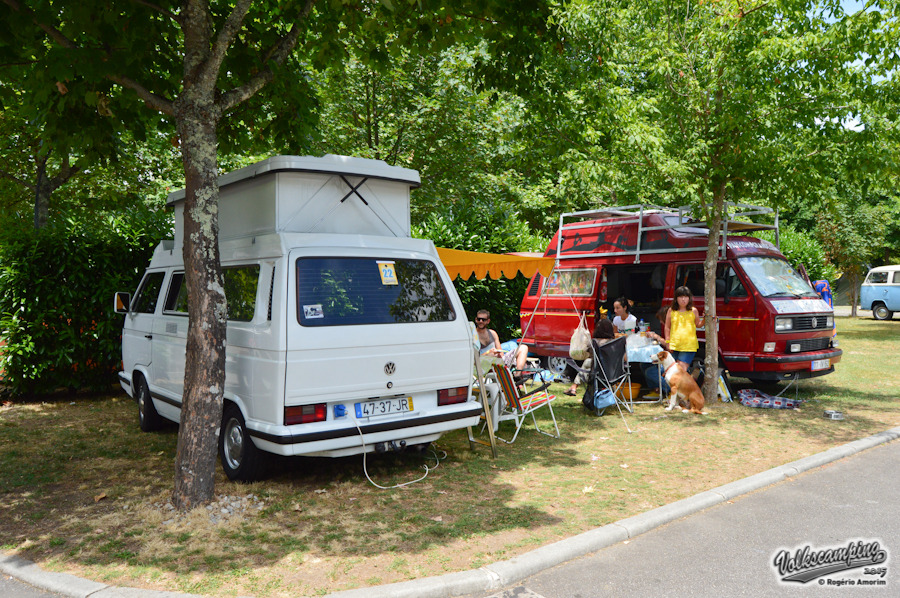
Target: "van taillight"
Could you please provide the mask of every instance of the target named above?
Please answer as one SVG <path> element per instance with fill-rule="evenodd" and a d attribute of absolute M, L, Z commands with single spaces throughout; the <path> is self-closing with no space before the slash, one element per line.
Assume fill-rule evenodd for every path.
<path fill-rule="evenodd" d="M 291 425 L 301 423 L 310 423 L 314 422 L 325 421 L 327 412 L 325 402 L 319 404 L 285 407 L 284 412 L 284 419 L 285 425 Z"/>
<path fill-rule="evenodd" d="M 438 406 L 450 405 L 465 402 L 468 398 L 468 387 L 463 386 L 454 388 L 438 390 Z"/>

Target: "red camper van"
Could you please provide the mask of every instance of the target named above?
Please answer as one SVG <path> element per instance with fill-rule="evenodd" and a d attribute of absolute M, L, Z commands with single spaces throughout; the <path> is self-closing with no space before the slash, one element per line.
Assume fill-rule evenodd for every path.
<path fill-rule="evenodd" d="M 660 333 L 660 325 L 655 316 L 661 306 L 670 306 L 676 288 L 683 285 L 692 289 L 694 305 L 704 312 L 704 279 L 703 268 L 709 232 L 705 225 L 690 221 L 687 208 L 673 209 L 643 206 L 628 206 L 616 209 L 564 214 L 544 256 L 558 258 L 556 270 L 546 279 L 538 273 L 530 282 L 521 305 L 520 316 L 524 339 L 551 369 L 561 370 L 568 354 L 569 340 L 583 313 L 591 330 L 600 306 L 608 309 L 612 318 L 612 300 L 624 295 L 634 302 L 631 313 Z M 777 232 L 777 213 L 768 208 L 730 204 L 731 215 L 724 221 L 716 278 L 716 312 L 719 318 L 720 365 L 734 375 L 760 382 L 809 378 L 830 373 L 843 354 L 833 337 L 833 310 L 790 265 L 774 244 L 742 234 L 771 228 Z M 745 221 L 757 216 L 771 217 L 774 225 Z M 703 352 L 705 331 L 697 331 Z"/>

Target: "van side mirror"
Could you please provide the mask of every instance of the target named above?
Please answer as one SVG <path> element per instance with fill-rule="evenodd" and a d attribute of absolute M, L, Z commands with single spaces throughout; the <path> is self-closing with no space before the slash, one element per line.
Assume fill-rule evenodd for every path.
<path fill-rule="evenodd" d="M 130 294 L 126 292 L 116 292 L 114 299 L 114 309 L 115 313 L 120 314 L 127 314 L 130 303 Z"/>

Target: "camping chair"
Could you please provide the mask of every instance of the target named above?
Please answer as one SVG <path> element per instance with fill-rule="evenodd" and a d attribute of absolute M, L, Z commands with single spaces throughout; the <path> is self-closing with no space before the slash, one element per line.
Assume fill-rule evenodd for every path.
<path fill-rule="evenodd" d="M 513 443 L 527 417 L 530 416 L 538 432 L 555 438 L 560 436 L 552 406 L 552 402 L 556 397 L 546 392 L 549 382 L 543 384 L 536 389 L 524 394 L 520 393 L 512 374 L 508 368 L 501 364 L 497 364 L 492 367 L 502 393 L 505 398 L 506 404 L 499 417 L 499 421 L 514 420 L 516 424 L 516 430 L 511 440 L 507 440 L 497 437 L 507 443 Z M 555 435 L 541 430 L 538 425 L 534 414 L 536 410 L 545 406 L 549 409 L 556 433 Z"/>
<path fill-rule="evenodd" d="M 622 405 L 627 411 L 632 412 L 632 410 L 622 397 L 621 389 L 626 383 L 630 385 L 630 372 L 625 362 L 626 350 L 626 337 L 620 337 L 601 344 L 596 339 L 592 339 L 591 347 L 594 354 L 594 362 L 591 377 L 592 384 L 587 385 L 592 393 L 599 389 L 605 389 L 611 392 L 615 397 L 615 404 L 627 428 L 631 432 L 622 412 Z M 605 408 L 598 411 L 597 415 L 603 415 Z"/>

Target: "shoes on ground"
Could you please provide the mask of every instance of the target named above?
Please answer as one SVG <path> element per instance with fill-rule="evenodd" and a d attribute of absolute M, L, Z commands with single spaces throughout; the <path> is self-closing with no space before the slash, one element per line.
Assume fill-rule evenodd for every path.
<path fill-rule="evenodd" d="M 660 394 L 656 391 L 652 391 L 644 395 L 644 398 L 651 399 L 656 399 L 660 398 Z"/>

